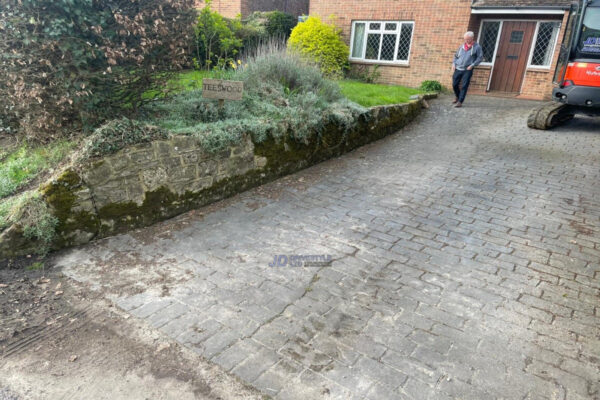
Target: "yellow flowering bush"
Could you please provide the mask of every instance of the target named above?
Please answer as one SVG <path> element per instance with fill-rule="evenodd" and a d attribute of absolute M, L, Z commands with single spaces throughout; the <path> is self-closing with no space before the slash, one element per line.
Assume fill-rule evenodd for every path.
<path fill-rule="evenodd" d="M 344 71 L 348 66 L 349 48 L 342 40 L 339 29 L 335 25 L 326 23 L 317 17 L 310 17 L 304 22 L 299 24 L 294 28 L 288 41 L 288 48 L 293 52 L 297 53 L 305 60 L 316 63 L 324 74 L 329 77 L 338 78 L 342 76 Z"/>

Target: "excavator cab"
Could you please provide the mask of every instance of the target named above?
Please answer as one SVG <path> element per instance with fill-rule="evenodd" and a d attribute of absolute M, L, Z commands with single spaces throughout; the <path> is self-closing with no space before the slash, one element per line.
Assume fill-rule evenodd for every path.
<path fill-rule="evenodd" d="M 554 78 L 553 102 L 539 107 L 533 111 L 528 120 L 528 124 L 531 128 L 542 129 L 549 129 L 572 118 L 577 114 L 600 115 L 600 0 L 579 0 L 578 4 L 572 4 Z"/>
<path fill-rule="evenodd" d="M 563 40 L 560 48 L 560 52 L 554 76 L 554 84 L 557 85 L 564 81 L 567 68 L 571 58 L 571 49 L 573 38 L 575 35 L 575 30 L 578 24 L 577 20 L 580 15 L 580 5 L 574 2 L 571 6 Z"/>

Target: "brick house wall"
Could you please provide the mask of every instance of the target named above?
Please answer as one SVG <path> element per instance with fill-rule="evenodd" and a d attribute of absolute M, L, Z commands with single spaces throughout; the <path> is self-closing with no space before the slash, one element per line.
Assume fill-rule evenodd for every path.
<path fill-rule="evenodd" d="M 469 23 L 471 0 L 433 0 L 429 1 L 413 0 L 379 1 L 349 0 L 311 0 L 309 14 L 327 19 L 330 15 L 335 15 L 335 24 L 341 28 L 347 43 L 350 42 L 352 20 L 398 20 L 415 22 L 409 65 L 380 65 L 381 82 L 417 87 L 424 80 L 437 80 L 446 86 L 451 86 L 451 65 L 455 51 L 462 42 L 462 38 Z"/>
<path fill-rule="evenodd" d="M 424 80 L 437 80 L 447 87 L 451 87 L 451 65 L 455 51 L 463 42 L 463 35 L 468 30 L 474 31 L 477 38 L 482 19 L 493 19 L 516 20 L 520 19 L 537 20 L 564 20 L 559 35 L 558 44 L 562 41 L 567 15 L 553 15 L 485 14 L 471 14 L 472 0 L 396 0 L 392 1 L 376 0 L 369 1 L 359 0 L 311 0 L 309 15 L 318 16 L 327 20 L 333 16 L 333 22 L 341 29 L 346 42 L 350 44 L 352 21 L 360 20 L 379 20 L 414 21 L 414 32 L 408 65 L 391 65 L 381 64 L 378 70 L 381 74 L 380 83 L 397 84 L 416 88 Z M 556 46 L 553 61 L 550 69 L 527 69 L 520 97 L 525 98 L 542 99 L 551 97 L 553 72 L 558 58 L 559 46 Z M 472 81 L 471 92 L 482 94 L 486 92 L 492 70 L 492 66 L 480 66 L 475 71 Z M 352 64 L 367 64 L 363 61 L 352 61 Z"/>
<path fill-rule="evenodd" d="M 257 11 L 269 11 L 278 10 L 295 16 L 296 17 L 308 14 L 309 10 L 309 0 L 251 0 L 249 3 L 249 13 Z"/>
<path fill-rule="evenodd" d="M 277 10 L 291 14 L 296 16 L 308 14 L 310 0 L 212 0 L 211 8 L 227 18 L 234 18 L 241 14 L 243 18 L 256 11 L 272 11 Z M 203 0 L 197 0 L 196 3 L 197 8 L 202 8 L 206 5 Z"/>
<path fill-rule="evenodd" d="M 235 18 L 238 14 L 247 15 L 248 11 L 248 0 L 213 0 L 211 6 L 212 10 L 216 11 L 225 17 L 230 18 Z M 197 8 L 204 8 L 205 4 L 204 0 L 196 0 L 196 4 Z"/>

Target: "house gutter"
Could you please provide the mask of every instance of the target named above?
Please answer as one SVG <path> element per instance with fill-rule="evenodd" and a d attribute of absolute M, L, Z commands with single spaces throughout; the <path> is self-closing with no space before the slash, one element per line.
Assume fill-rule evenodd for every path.
<path fill-rule="evenodd" d="M 519 6 L 511 7 L 478 7 L 472 5 L 472 14 L 549 14 L 562 15 L 569 10 L 569 7 L 561 6 L 555 6 L 541 7 L 531 6 L 517 7 Z"/>

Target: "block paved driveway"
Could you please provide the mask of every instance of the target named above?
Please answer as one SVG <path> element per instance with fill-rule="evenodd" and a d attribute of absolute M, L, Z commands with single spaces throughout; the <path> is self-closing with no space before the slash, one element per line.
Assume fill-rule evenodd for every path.
<path fill-rule="evenodd" d="M 221 203 L 150 228 L 96 242 L 61 254 L 57 261 L 66 274 L 103 292 L 119 306 L 276 399 L 600 399 L 600 121 L 583 118 L 549 133 L 526 129 L 526 115 L 536 103 L 505 99 L 470 97 L 465 109 L 451 109 L 448 98 L 440 99 L 411 126 L 395 135 L 341 157 Z M 269 268 L 276 254 L 331 254 L 335 260 L 330 268 Z"/>

